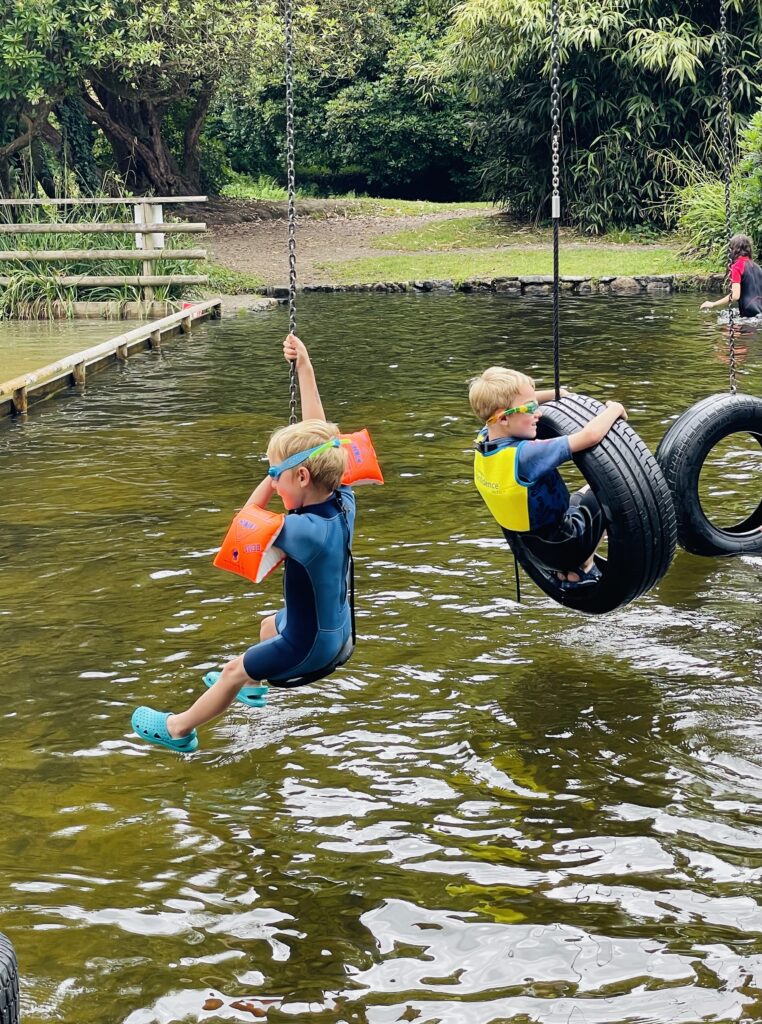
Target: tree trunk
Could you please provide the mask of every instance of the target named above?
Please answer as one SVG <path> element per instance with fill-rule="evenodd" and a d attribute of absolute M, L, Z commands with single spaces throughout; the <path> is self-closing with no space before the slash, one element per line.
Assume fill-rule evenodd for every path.
<path fill-rule="evenodd" d="M 201 175 L 199 146 L 199 142 L 214 90 L 211 82 L 203 82 L 195 103 L 188 117 L 184 131 L 183 162 L 184 173 L 191 179 L 199 182 L 199 191 L 201 187 L 200 180 Z"/>
<path fill-rule="evenodd" d="M 198 173 L 184 173 L 179 167 L 162 136 L 161 123 L 167 104 L 160 105 L 141 98 L 123 98 L 100 83 L 91 82 L 91 89 L 81 96 L 85 113 L 104 133 L 112 146 L 118 167 L 127 185 L 139 192 L 153 191 L 165 195 L 194 194 L 199 190 Z"/>
<path fill-rule="evenodd" d="M 0 192 L 6 196 L 20 188 L 24 190 L 33 190 L 38 179 L 49 196 L 54 184 L 48 168 L 40 138 L 47 129 L 52 100 L 46 100 L 33 107 L 19 100 L 0 104 L 0 138 L 6 139 L 10 136 L 11 140 L 0 147 Z M 26 150 L 31 152 L 31 168 L 27 167 Z"/>
<path fill-rule="evenodd" d="M 56 196 L 57 188 L 56 183 L 48 162 L 48 157 L 41 139 L 38 135 L 32 139 L 29 148 L 34 176 L 46 195 L 51 198 Z"/>

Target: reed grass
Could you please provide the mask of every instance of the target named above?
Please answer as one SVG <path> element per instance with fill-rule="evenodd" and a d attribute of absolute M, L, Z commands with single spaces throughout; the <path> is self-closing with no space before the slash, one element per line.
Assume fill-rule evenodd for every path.
<path fill-rule="evenodd" d="M 127 261 L 108 260 L 98 261 L 72 259 L 52 264 L 43 260 L 30 259 L 23 262 L 2 259 L 2 251 L 21 248 L 32 251 L 75 249 L 94 251 L 101 249 L 134 249 L 136 236 L 131 233 L 100 234 L 51 232 L 23 235 L 0 235 L 0 275 L 11 279 L 9 284 L 0 286 L 0 319 L 48 319 L 72 317 L 76 300 L 124 303 L 143 299 L 143 289 L 134 285 L 81 287 L 62 286 L 59 279 L 72 276 L 113 276 L 129 274 L 134 265 L 142 270 L 141 257 Z M 0 222 L 33 223 L 92 222 L 131 222 L 133 217 L 132 199 L 125 197 L 125 205 L 71 207 L 44 206 L 15 208 L 19 215 L 13 217 L 14 207 L 0 207 Z M 157 274 L 186 274 L 194 272 L 192 261 L 172 259 L 171 250 L 193 245 L 193 235 L 173 234 L 166 237 L 167 258 L 154 262 Z M 162 285 L 154 288 L 154 298 L 159 301 L 177 301 L 192 294 L 188 285 Z"/>

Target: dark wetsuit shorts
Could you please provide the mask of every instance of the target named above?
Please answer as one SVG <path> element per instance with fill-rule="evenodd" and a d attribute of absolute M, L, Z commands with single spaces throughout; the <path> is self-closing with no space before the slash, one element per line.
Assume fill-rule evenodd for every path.
<path fill-rule="evenodd" d="M 559 523 L 520 535 L 526 547 L 537 561 L 549 568 L 564 571 L 572 571 L 582 566 L 594 551 L 599 543 L 605 528 L 605 521 L 599 504 L 592 490 L 574 492 L 570 499 L 570 506 Z"/>

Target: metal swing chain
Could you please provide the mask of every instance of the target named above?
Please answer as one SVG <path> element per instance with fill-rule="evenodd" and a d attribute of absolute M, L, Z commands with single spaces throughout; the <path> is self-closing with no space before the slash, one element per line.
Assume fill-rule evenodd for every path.
<path fill-rule="evenodd" d="M 732 151 L 728 54 L 727 0 L 720 0 L 720 43 L 721 65 L 721 90 L 723 149 L 723 175 L 726 245 L 727 251 L 726 260 L 729 277 L 731 264 L 731 253 L 730 240 L 732 236 L 731 206 Z M 728 327 L 728 353 L 730 388 L 731 395 L 737 393 L 737 362 L 735 340 L 735 315 L 732 303 L 732 283 L 728 282 L 731 291 L 728 307 L 729 320 Z"/>
<path fill-rule="evenodd" d="M 554 383 L 556 400 L 560 400 L 560 295 L 559 272 L 559 227 L 561 212 L 560 185 L 560 126 L 561 116 L 560 101 L 560 58 L 559 51 L 560 21 L 558 0 L 551 0 L 551 114 L 552 126 L 551 135 L 552 157 L 552 209 L 553 231 L 553 315 Z"/>
<path fill-rule="evenodd" d="M 293 88 L 293 35 L 292 4 L 291 0 L 284 0 L 285 77 L 286 134 L 287 150 L 287 180 L 288 202 L 287 214 L 288 230 L 289 298 L 289 332 L 296 335 L 296 289 L 297 285 L 296 256 L 295 165 Z M 296 362 L 292 361 L 290 365 L 290 405 L 289 424 L 297 423 L 297 385 Z"/>

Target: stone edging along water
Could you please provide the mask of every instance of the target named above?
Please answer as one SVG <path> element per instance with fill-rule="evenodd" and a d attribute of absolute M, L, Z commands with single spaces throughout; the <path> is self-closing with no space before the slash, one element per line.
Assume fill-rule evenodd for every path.
<path fill-rule="evenodd" d="M 365 292 L 388 293 L 411 292 L 490 292 L 507 295 L 548 295 L 552 293 L 553 277 L 544 275 L 477 277 L 458 281 L 448 279 L 440 280 L 433 279 L 402 282 L 385 282 L 354 284 L 326 284 L 306 285 L 298 289 L 303 292 Z M 561 291 L 572 294 L 601 294 L 624 296 L 692 291 L 715 292 L 724 290 L 724 274 L 713 273 L 700 275 L 692 274 L 657 274 L 651 275 L 590 277 L 565 275 L 560 278 Z M 288 297 L 288 288 L 284 286 L 271 286 L 260 290 L 263 294 L 282 299 Z"/>

